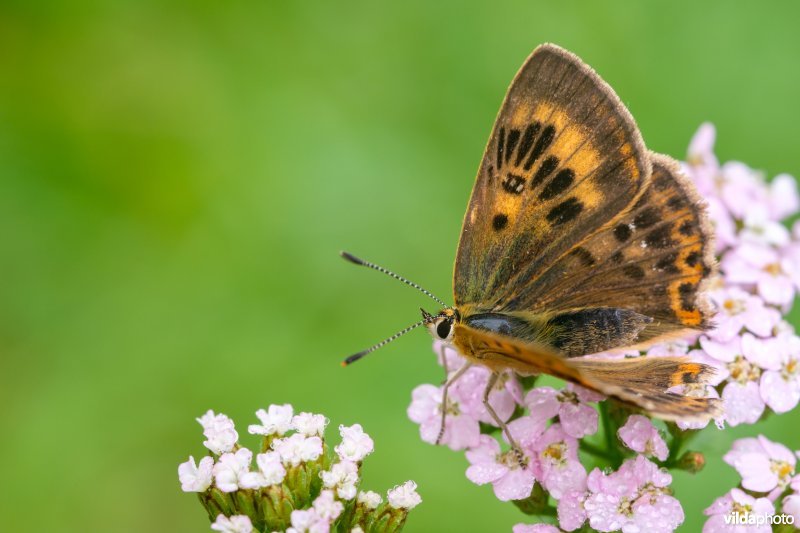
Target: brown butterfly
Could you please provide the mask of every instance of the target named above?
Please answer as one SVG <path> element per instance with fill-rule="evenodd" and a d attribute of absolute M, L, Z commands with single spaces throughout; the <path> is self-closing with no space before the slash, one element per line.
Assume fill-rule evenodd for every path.
<path fill-rule="evenodd" d="M 545 373 L 580 384 L 666 420 L 702 420 L 719 414 L 719 400 L 673 394 L 667 389 L 684 384 L 702 385 L 713 372 L 712 368 L 681 357 L 589 358 L 580 357 L 619 348 L 639 347 L 710 327 L 711 310 L 702 293 L 705 282 L 716 270 L 711 228 L 699 195 L 672 158 L 647 151 L 634 120 L 609 85 L 575 55 L 550 43 L 538 47 L 524 63 L 508 90 L 485 151 L 464 220 L 454 271 L 454 306 L 449 306 L 417 285 L 378 266 L 343 253 L 346 259 L 388 274 L 426 293 L 445 307 L 436 314 L 423 311 L 423 320 L 369 349 L 347 358 L 346 365 L 420 325 L 426 325 L 434 337 L 454 346 L 469 362 L 451 376 L 444 388 L 444 403 L 448 387 L 473 363 L 493 370 L 483 398 L 487 409 L 516 448 L 503 423 L 488 404 L 488 396 L 500 373 L 509 370 L 525 375 Z"/>

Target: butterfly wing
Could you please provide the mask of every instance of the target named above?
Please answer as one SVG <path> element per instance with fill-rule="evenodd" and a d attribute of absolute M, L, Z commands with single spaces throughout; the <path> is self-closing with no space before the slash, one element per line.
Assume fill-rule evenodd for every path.
<path fill-rule="evenodd" d="M 553 349 L 543 344 L 524 342 L 518 339 L 458 324 L 455 328 L 453 341 L 457 349 L 474 361 L 496 371 L 511 369 L 523 374 L 546 373 L 578 384 L 612 397 L 624 403 L 644 409 L 651 415 L 667 420 L 698 421 L 720 416 L 721 407 L 718 399 L 684 396 L 670 393 L 666 391 L 675 386 L 704 383 L 714 372 L 713 368 L 703 364 L 692 362 L 684 357 L 644 357 L 628 359 L 590 359 L 586 358 L 566 359 Z"/>
<path fill-rule="evenodd" d="M 575 56 L 550 44 L 537 49 L 523 66 L 509 90 L 488 145 L 465 218 L 454 274 L 455 302 L 465 316 L 487 312 L 509 314 L 532 323 L 535 331 L 524 338 L 556 347 L 562 355 L 577 356 L 623 346 L 647 343 L 685 330 L 709 328 L 711 312 L 702 295 L 702 284 L 715 270 L 711 230 L 703 206 L 692 184 L 682 175 L 673 159 L 644 150 L 636 125 L 609 86 Z"/>
<path fill-rule="evenodd" d="M 521 279 L 528 286 L 563 255 L 574 249 L 581 240 L 605 224 L 637 199 L 646 187 L 651 170 L 650 160 L 633 119 L 609 86 L 576 56 L 554 45 L 542 45 L 533 52 L 516 76 L 503 103 L 484 155 L 466 214 L 455 265 L 454 288 L 456 306 L 473 305 L 492 310 L 510 309 L 507 299 Z"/>
<path fill-rule="evenodd" d="M 509 288 L 500 305 L 505 309 L 526 309 L 536 312 L 546 310 L 552 313 L 568 313 L 575 309 L 600 306 L 624 308 L 654 319 L 637 335 L 640 342 L 685 329 L 709 329 L 712 311 L 704 296 L 704 284 L 716 271 L 712 229 L 707 217 L 704 205 L 690 181 L 680 173 L 678 164 L 666 156 L 651 153 L 653 171 L 649 185 L 642 196 L 628 209 L 596 232 L 584 238 L 571 253 L 561 257 L 547 270 L 540 272 L 517 288 Z"/>

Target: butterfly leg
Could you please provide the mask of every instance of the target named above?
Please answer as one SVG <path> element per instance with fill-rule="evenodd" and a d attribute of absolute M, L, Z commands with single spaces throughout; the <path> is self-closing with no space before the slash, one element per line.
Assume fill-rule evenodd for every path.
<path fill-rule="evenodd" d="M 445 377 L 443 381 L 442 380 L 442 385 L 445 385 L 447 383 L 449 376 L 449 371 L 448 367 L 447 360 L 445 353 L 446 348 L 444 344 L 441 345 L 440 353 L 441 363 L 445 372 Z"/>
<path fill-rule="evenodd" d="M 435 442 L 436 446 L 440 444 L 444 434 L 447 411 L 447 404 L 448 388 L 467 371 L 472 365 L 471 363 L 465 363 L 447 380 L 443 387 L 441 409 L 442 414 L 440 430 Z"/>
<path fill-rule="evenodd" d="M 489 401 L 489 397 L 492 390 L 497 382 L 499 375 L 497 372 L 492 372 L 488 380 L 483 396 L 483 404 L 488 412 L 495 422 L 501 429 L 505 435 L 516 457 L 520 467 L 524 468 L 525 464 L 524 457 L 521 449 L 512 436 L 508 427 L 495 412 Z"/>

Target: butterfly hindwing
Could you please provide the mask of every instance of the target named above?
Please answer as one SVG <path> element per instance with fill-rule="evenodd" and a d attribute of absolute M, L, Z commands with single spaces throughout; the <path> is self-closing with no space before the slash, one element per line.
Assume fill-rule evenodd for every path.
<path fill-rule="evenodd" d="M 653 319 L 638 336 L 638 341 L 643 342 L 661 335 L 685 329 L 703 330 L 710 327 L 711 310 L 703 295 L 703 284 L 717 270 L 713 250 L 713 234 L 705 212 L 705 207 L 688 179 L 681 174 L 677 163 L 665 156 L 652 153 L 653 171 L 649 185 L 642 196 L 628 209 L 591 236 L 584 239 L 573 251 L 559 259 L 550 270 L 540 275 L 540 283 L 533 283 L 506 303 L 511 308 L 521 307 L 535 312 L 568 313 L 588 307 L 625 308 Z"/>
<path fill-rule="evenodd" d="M 714 371 L 712 367 L 690 361 L 684 357 L 642 357 L 626 359 L 593 359 L 589 358 L 565 359 L 555 350 L 542 344 L 532 343 L 459 324 L 455 326 L 454 344 L 461 353 L 470 354 L 470 359 L 495 371 L 499 371 L 510 368 L 524 375 L 545 373 L 570 381 L 612 397 L 624 403 L 644 409 L 650 414 L 666 420 L 704 420 L 720 415 L 719 401 L 712 398 L 682 396 L 666 392 L 672 387 L 704 383 Z"/>
<path fill-rule="evenodd" d="M 650 172 L 650 160 L 633 119 L 609 86 L 576 56 L 553 45 L 542 45 L 533 52 L 514 79 L 499 113 L 482 161 L 465 218 L 454 273 L 455 305 L 479 304 L 487 309 L 503 309 L 518 291 L 523 291 L 564 254 L 635 200 L 645 188 Z"/>

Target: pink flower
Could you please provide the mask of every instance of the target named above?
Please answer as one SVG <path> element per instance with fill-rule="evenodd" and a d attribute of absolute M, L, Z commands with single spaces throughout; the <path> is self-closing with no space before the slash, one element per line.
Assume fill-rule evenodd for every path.
<path fill-rule="evenodd" d="M 716 178 L 719 171 L 719 162 L 713 150 L 716 137 L 715 127 L 710 123 L 706 122 L 700 126 L 690 142 L 687 154 L 687 163 L 684 167 L 684 171 L 692 177 L 700 193 L 705 197 L 712 197 L 716 195 Z"/>
<path fill-rule="evenodd" d="M 762 205 L 766 203 L 768 195 L 766 186 L 761 175 L 745 164 L 737 161 L 733 161 L 723 164 L 717 176 L 716 183 L 719 195 L 734 217 L 743 220 L 754 205 Z"/>
<path fill-rule="evenodd" d="M 665 442 L 658 431 L 649 419 L 641 415 L 631 415 L 626 422 L 618 431 L 618 435 L 625 445 L 632 450 L 648 456 L 654 456 L 663 461 L 667 459 L 669 451 Z"/>
<path fill-rule="evenodd" d="M 773 248 L 760 244 L 743 243 L 725 255 L 721 262 L 721 267 L 728 282 L 756 288 L 759 295 L 768 303 L 783 306 L 790 304 L 794 300 L 797 274 L 793 261 L 787 257 L 783 257 Z"/>
<path fill-rule="evenodd" d="M 671 496 L 668 487 L 672 479 L 668 473 L 640 455 L 627 461 L 615 472 L 607 475 L 596 469 L 588 476 L 587 485 L 591 493 L 584 502 L 584 508 L 592 528 L 604 532 L 621 530 L 625 533 L 636 533 L 643 531 L 660 533 L 673 531 L 684 521 L 684 514 L 679 502 Z"/>
<path fill-rule="evenodd" d="M 761 377 L 761 367 L 755 363 L 770 364 L 769 357 L 763 350 L 763 344 L 750 334 L 746 334 L 741 337 L 734 337 L 726 342 L 716 342 L 704 337 L 699 340 L 703 349 L 708 355 L 725 364 L 717 367 L 717 377 L 729 380 L 722 392 L 722 396 L 726 422 L 733 426 L 745 423 L 755 423 L 761 416 L 765 408 L 765 404 L 760 392 L 759 381 Z"/>
<path fill-rule="evenodd" d="M 738 526 L 725 522 L 734 514 L 744 515 L 746 513 L 763 516 L 768 516 L 774 514 L 774 508 L 772 502 L 766 498 L 754 498 L 740 489 L 734 488 L 728 493 L 714 501 L 704 512 L 709 518 L 703 526 L 703 533 L 732 533 L 743 531 L 758 533 L 771 533 L 771 526 L 767 524 L 759 526 Z"/>
<path fill-rule="evenodd" d="M 781 220 L 795 214 L 800 208 L 800 196 L 798 195 L 797 182 L 793 176 L 786 174 L 779 174 L 772 179 L 769 184 L 769 188 L 768 211 L 774 220 Z"/>
<path fill-rule="evenodd" d="M 598 416 L 597 411 L 587 403 L 603 400 L 603 396 L 582 387 L 571 384 L 567 384 L 560 392 L 550 387 L 538 387 L 533 389 L 526 395 L 524 403 L 529 409 L 532 416 L 546 420 L 557 415 L 564 432 L 575 438 L 579 438 L 596 433 L 598 425 Z"/>
<path fill-rule="evenodd" d="M 564 494 L 558 501 L 557 509 L 559 524 L 566 531 L 572 531 L 581 527 L 587 518 L 583 503 L 588 495 L 587 491 L 571 491 Z"/>
<path fill-rule="evenodd" d="M 756 492 L 769 492 L 777 487 L 783 489 L 791 482 L 794 475 L 796 459 L 794 454 L 787 448 L 781 444 L 772 442 L 763 436 L 756 438 L 748 438 L 740 439 L 734 442 L 731 450 L 722 458 L 737 470 L 742 477 L 742 487 Z"/>
<path fill-rule="evenodd" d="M 678 339 L 670 341 L 656 344 L 648 348 L 646 355 L 649 356 L 682 356 L 687 354 L 689 347 L 689 343 L 684 339 Z"/>
<path fill-rule="evenodd" d="M 707 204 L 707 212 L 714 230 L 716 252 L 720 253 L 732 246 L 738 244 L 738 237 L 736 233 L 736 223 L 720 198 L 710 196 L 704 196 Z"/>
<path fill-rule="evenodd" d="M 445 425 L 442 442 L 454 450 L 459 450 L 479 445 L 480 429 L 478 420 L 474 413 L 465 411 L 470 406 L 467 402 L 464 406 L 452 386 L 449 392 L 446 410 Z M 435 443 L 440 431 L 442 422 L 442 389 L 429 384 L 424 384 L 415 388 L 412 394 L 412 401 L 406 413 L 413 422 L 420 424 L 420 436 L 424 442 Z"/>
<path fill-rule="evenodd" d="M 527 498 L 533 489 L 535 479 L 531 457 L 526 453 L 523 458 L 522 467 L 514 450 L 502 453 L 498 442 L 489 435 L 480 435 L 479 444 L 466 452 L 466 456 L 471 465 L 466 472 L 467 478 L 479 485 L 492 483 L 496 497 L 502 501 L 506 501 Z M 543 428 L 543 423 L 529 417 L 523 417 L 509 424 L 509 430 L 525 452 L 528 444 L 541 435 Z"/>
<path fill-rule="evenodd" d="M 774 328 L 780 321 L 780 313 L 775 309 L 765 307 L 764 302 L 760 297 L 751 294 L 737 287 L 729 287 L 708 292 L 709 296 L 716 306 L 718 311 L 715 320 L 717 327 L 708 334 L 715 340 L 723 342 L 727 341 L 738 335 L 742 328 L 746 328 L 758 336 L 765 337 L 771 336 Z"/>
<path fill-rule="evenodd" d="M 776 413 L 784 413 L 794 408 L 800 400 L 800 350 L 800 338 L 793 334 L 785 334 L 769 340 L 769 349 L 780 358 L 780 367 L 763 371 L 760 383 L 760 393 L 767 405 Z"/>
<path fill-rule="evenodd" d="M 791 515 L 794 519 L 795 524 L 800 524 L 800 495 L 796 493 L 790 495 L 783 499 L 782 505 L 782 509 L 785 514 Z"/>
<path fill-rule="evenodd" d="M 554 498 L 558 499 L 568 492 L 585 490 L 587 473 L 584 467 L 579 461 L 577 440 L 566 433 L 560 424 L 556 423 L 548 428 L 541 437 L 533 442 L 532 451 L 536 461 L 536 477 Z"/>
<path fill-rule="evenodd" d="M 472 414 L 478 421 L 495 426 L 497 425 L 483 404 L 483 398 L 486 385 L 491 374 L 489 369 L 479 366 L 472 366 L 450 388 L 448 394 L 458 398 L 464 411 Z M 514 413 L 518 400 L 522 401 L 522 388 L 513 373 L 506 372 L 500 375 L 489 395 L 489 402 L 499 418 L 505 422 Z"/>
<path fill-rule="evenodd" d="M 546 524 L 536 524 L 530 525 L 521 523 L 514 525 L 512 529 L 513 533 L 560 533 L 560 530 L 556 527 L 552 525 Z"/>

